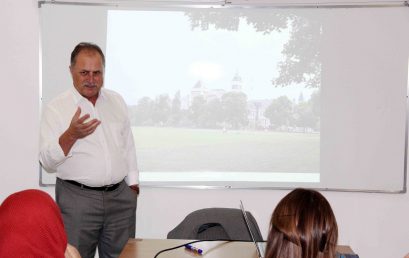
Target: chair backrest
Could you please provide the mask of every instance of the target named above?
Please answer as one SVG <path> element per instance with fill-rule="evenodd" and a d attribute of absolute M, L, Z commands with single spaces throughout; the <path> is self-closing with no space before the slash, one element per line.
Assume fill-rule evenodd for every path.
<path fill-rule="evenodd" d="M 183 221 L 167 234 L 167 239 L 186 239 L 209 240 L 225 240 L 248 241 L 252 241 L 250 234 L 248 230 L 241 210 L 232 208 L 207 208 L 203 209 L 197 210 L 187 215 Z M 247 211 L 250 227 L 254 235 L 256 241 L 263 241 L 257 222 L 250 212 Z"/>

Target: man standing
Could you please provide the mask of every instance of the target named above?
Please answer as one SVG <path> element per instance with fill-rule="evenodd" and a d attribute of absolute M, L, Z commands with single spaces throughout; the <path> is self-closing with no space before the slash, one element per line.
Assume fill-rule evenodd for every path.
<path fill-rule="evenodd" d="M 70 69 L 74 87 L 53 99 L 44 109 L 40 132 L 40 162 L 48 172 L 56 172 L 57 177 L 56 186 L 56 200 L 62 212 L 64 223 L 68 236 L 68 242 L 76 247 L 83 258 L 94 257 L 97 245 L 99 257 L 118 257 L 127 240 L 135 236 L 136 205 L 139 192 L 139 183 L 135 149 L 126 105 L 120 95 L 103 87 L 105 62 L 103 51 L 97 45 L 90 43 L 80 43 L 72 50 Z"/>

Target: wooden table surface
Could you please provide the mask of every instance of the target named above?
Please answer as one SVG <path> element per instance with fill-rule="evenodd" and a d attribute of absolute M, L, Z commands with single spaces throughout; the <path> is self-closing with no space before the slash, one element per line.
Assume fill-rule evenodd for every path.
<path fill-rule="evenodd" d="M 258 258 L 256 248 L 252 242 L 236 242 L 214 241 L 207 241 L 203 242 L 199 242 L 192 245 L 203 250 L 203 254 L 200 255 L 193 251 L 186 249 L 183 247 L 177 249 L 164 252 L 158 255 L 158 258 L 192 258 L 196 257 L 211 258 Z M 130 239 L 124 248 L 120 255 L 120 258 L 152 258 L 161 250 L 178 246 L 193 241 L 191 240 L 158 239 Z M 349 253 L 353 254 L 353 252 L 349 246 L 338 246 L 337 250 L 342 253 Z"/>

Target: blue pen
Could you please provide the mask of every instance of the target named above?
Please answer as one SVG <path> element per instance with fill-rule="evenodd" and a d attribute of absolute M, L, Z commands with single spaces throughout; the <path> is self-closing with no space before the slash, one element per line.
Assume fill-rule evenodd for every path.
<path fill-rule="evenodd" d="M 203 252 L 203 250 L 195 247 L 190 244 L 186 244 L 185 247 L 185 248 L 198 253 L 198 254 L 202 254 Z"/>

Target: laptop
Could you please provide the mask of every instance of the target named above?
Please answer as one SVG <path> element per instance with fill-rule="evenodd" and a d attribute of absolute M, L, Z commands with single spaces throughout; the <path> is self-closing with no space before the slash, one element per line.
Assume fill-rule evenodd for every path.
<path fill-rule="evenodd" d="M 265 242 L 258 242 L 256 241 L 253 233 L 250 226 L 250 222 L 244 208 L 243 202 L 240 199 L 240 206 L 246 225 L 246 226 L 250 234 L 252 241 L 254 244 L 256 248 L 257 252 L 259 258 L 264 258 L 265 250 Z"/>

